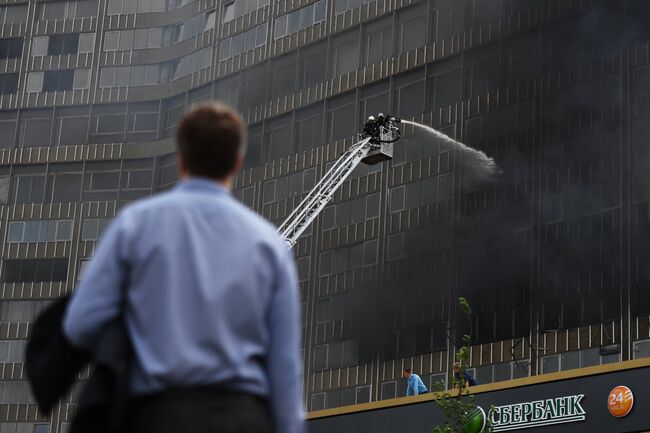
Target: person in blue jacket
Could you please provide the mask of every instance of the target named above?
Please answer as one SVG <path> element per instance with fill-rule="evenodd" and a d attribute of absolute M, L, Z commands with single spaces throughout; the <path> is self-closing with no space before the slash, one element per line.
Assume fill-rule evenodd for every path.
<path fill-rule="evenodd" d="M 455 362 L 453 365 L 453 371 L 455 382 L 454 388 L 457 388 L 459 383 L 464 382 L 464 387 L 466 388 L 470 386 L 475 386 L 479 384 L 474 377 L 467 371 L 463 369 L 461 363 Z"/>
<path fill-rule="evenodd" d="M 406 396 L 424 394 L 429 392 L 429 389 L 425 385 L 418 374 L 412 373 L 411 369 L 404 369 L 403 376 L 407 381 L 407 385 Z"/>

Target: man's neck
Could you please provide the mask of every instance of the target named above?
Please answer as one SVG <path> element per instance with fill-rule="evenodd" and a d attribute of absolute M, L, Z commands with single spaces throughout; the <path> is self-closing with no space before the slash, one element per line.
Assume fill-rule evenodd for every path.
<path fill-rule="evenodd" d="M 205 179 L 213 182 L 225 188 L 226 190 L 231 191 L 233 184 L 233 178 L 234 177 L 230 176 L 222 179 L 214 179 L 200 178 Z M 193 179 L 198 179 L 198 177 L 192 176 L 188 174 L 180 174 L 180 181 L 185 181 Z"/>

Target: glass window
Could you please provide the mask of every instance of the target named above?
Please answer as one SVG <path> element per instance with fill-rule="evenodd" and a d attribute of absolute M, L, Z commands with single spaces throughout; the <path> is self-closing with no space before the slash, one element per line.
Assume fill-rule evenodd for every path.
<path fill-rule="evenodd" d="M 84 33 L 79 35 L 78 52 L 81 53 L 92 53 L 94 50 L 95 33 Z"/>
<path fill-rule="evenodd" d="M 116 68 L 112 67 L 106 67 L 101 69 L 100 76 L 100 82 L 99 84 L 101 88 L 108 87 L 113 87 L 115 84 Z"/>
<path fill-rule="evenodd" d="M 15 58 L 22 56 L 23 38 L 14 38 L 12 39 L 0 39 L 0 58 Z"/>
<path fill-rule="evenodd" d="M 115 85 L 118 87 L 128 87 L 130 82 L 131 67 L 118 67 L 115 71 Z"/>
<path fill-rule="evenodd" d="M 387 20 L 381 20 L 380 22 L 367 26 L 365 30 L 365 46 L 364 44 L 365 65 L 370 65 L 392 57 L 393 51 L 393 38 L 392 23 Z"/>
<path fill-rule="evenodd" d="M 103 51 L 113 51 L 117 50 L 119 46 L 120 32 L 118 31 L 110 31 L 105 33 L 104 40 L 104 44 Z"/>
<path fill-rule="evenodd" d="M 401 53 L 421 47 L 425 45 L 427 32 L 426 25 L 426 13 L 406 20 L 400 24 L 400 44 L 399 48 Z"/>
<path fill-rule="evenodd" d="M 381 386 L 381 398 L 382 400 L 395 398 L 396 396 L 396 389 L 397 389 L 395 380 L 390 382 L 382 383 Z"/>
<path fill-rule="evenodd" d="M 17 92 L 18 84 L 18 80 L 19 74 L 0 74 L 0 94 L 8 94 Z M 0 122 L 0 128 L 1 126 L 3 122 Z"/>
<path fill-rule="evenodd" d="M 78 69 L 74 71 L 73 89 L 85 89 L 89 87 L 90 69 Z"/>
<path fill-rule="evenodd" d="M 74 14 L 74 18 L 92 17 L 96 17 L 98 13 L 98 0 L 76 0 L 76 10 Z"/>
<path fill-rule="evenodd" d="M 35 36 L 32 41 L 32 56 L 46 56 L 48 51 L 49 36 Z"/>
<path fill-rule="evenodd" d="M 235 9 L 234 0 L 224 4 L 223 23 L 225 23 L 231 21 L 235 18 Z"/>
<path fill-rule="evenodd" d="M 48 47 L 48 55 L 62 55 L 75 54 L 78 52 L 79 40 L 79 34 L 76 33 L 72 34 L 59 34 L 50 36 Z"/>
<path fill-rule="evenodd" d="M 316 393 L 311 396 L 311 411 L 314 411 L 321 410 L 325 409 L 325 393 L 320 392 L 322 393 Z"/>
<path fill-rule="evenodd" d="M 25 224 L 24 222 L 12 222 L 9 226 L 9 242 L 22 242 L 23 236 L 23 232 Z"/>
<path fill-rule="evenodd" d="M 282 16 L 275 19 L 275 33 L 274 38 L 277 39 L 286 35 L 287 33 L 287 14 Z"/>
<path fill-rule="evenodd" d="M 359 66 L 359 45 L 358 40 L 354 40 L 334 48 L 333 59 L 333 70 L 332 72 L 334 76 L 339 76 L 356 70 Z"/>
<path fill-rule="evenodd" d="M 25 22 L 27 15 L 27 4 L 22 5 L 9 5 L 0 7 L 0 17 L 2 20 L 1 24 L 14 23 Z"/>
<path fill-rule="evenodd" d="M 32 220 L 34 221 L 10 222 L 10 232 L 9 243 L 34 242 L 69 241 L 72 236 L 72 220 Z"/>
<path fill-rule="evenodd" d="M 50 425 L 48 424 L 35 424 L 34 427 L 34 433 L 49 433 L 50 431 Z"/>
<path fill-rule="evenodd" d="M 325 20 L 326 16 L 326 0 L 322 0 L 314 4 L 314 23 L 317 23 Z"/>
<path fill-rule="evenodd" d="M 118 49 L 121 50 L 129 50 L 133 49 L 134 45 L 134 40 L 135 34 L 133 30 L 121 30 L 120 33 Z"/>
<path fill-rule="evenodd" d="M 43 82 L 44 72 L 29 72 L 26 85 L 26 92 L 41 92 L 43 88 Z"/>
<path fill-rule="evenodd" d="M 27 283 L 32 282 L 65 281 L 67 278 L 67 272 L 68 259 L 28 259 L 4 260 L 4 271 L 2 275 L 2 282 L 9 283 Z"/>

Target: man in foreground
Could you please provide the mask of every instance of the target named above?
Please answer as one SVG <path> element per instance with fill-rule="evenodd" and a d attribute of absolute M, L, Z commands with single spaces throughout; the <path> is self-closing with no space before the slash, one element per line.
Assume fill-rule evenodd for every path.
<path fill-rule="evenodd" d="M 404 369 L 403 378 L 407 379 L 407 385 L 406 396 L 424 394 L 429 392 L 429 389 L 425 385 L 418 374 L 412 373 L 411 369 Z"/>
<path fill-rule="evenodd" d="M 173 190 L 128 206 L 115 219 L 106 233 L 80 285 L 74 294 L 64 320 L 64 333 L 73 345 L 91 350 L 98 337 L 111 321 L 124 320 L 135 355 L 130 383 L 134 400 L 129 406 L 124 431 L 143 433 L 177 432 L 270 433 L 303 433 L 304 425 L 301 397 L 301 361 L 299 353 L 300 304 L 294 260 L 273 226 L 235 200 L 228 191 L 242 163 L 245 128 L 239 115 L 231 109 L 209 103 L 196 109 L 184 116 L 177 132 L 177 153 L 181 181 Z"/>

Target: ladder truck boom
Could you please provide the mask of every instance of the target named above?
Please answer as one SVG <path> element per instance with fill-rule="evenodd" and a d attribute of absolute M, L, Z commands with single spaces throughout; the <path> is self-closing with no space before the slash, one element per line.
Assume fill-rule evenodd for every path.
<path fill-rule="evenodd" d="M 290 249 L 294 246 L 300 236 L 317 217 L 343 183 L 361 162 L 371 165 L 377 164 L 392 158 L 393 143 L 400 138 L 400 131 L 396 124 L 400 122 L 399 118 L 380 113 L 377 117 L 371 115 L 359 136 L 359 140 L 341 155 L 323 177 L 284 221 L 278 230 Z"/>

